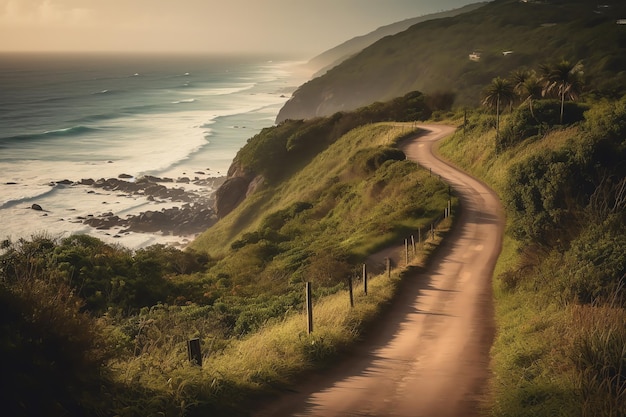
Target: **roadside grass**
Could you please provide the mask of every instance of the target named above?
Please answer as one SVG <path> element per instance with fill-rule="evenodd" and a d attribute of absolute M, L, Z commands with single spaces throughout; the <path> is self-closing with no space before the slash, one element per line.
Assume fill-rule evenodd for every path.
<path fill-rule="evenodd" d="M 512 237 L 509 228 L 513 219 L 507 214 L 507 227 L 501 255 L 496 266 L 493 283 L 496 306 L 497 335 L 491 352 L 493 376 L 490 382 L 490 400 L 487 412 L 494 417 L 545 416 L 626 416 L 626 318 L 617 287 L 613 299 L 584 305 L 572 298 L 572 277 L 580 277 L 576 284 L 590 282 L 605 273 L 610 253 L 605 248 L 613 248 L 618 242 L 603 246 L 602 239 L 614 239 L 608 232 L 610 226 L 584 226 L 605 231 L 593 242 L 576 243 L 582 252 L 571 252 L 572 248 L 566 245 L 556 248 L 528 246 Z M 580 126 L 555 127 L 540 137 L 529 138 L 499 154 L 495 154 L 495 133 L 485 120 L 489 115 L 470 115 L 470 128 L 463 134 L 462 128 L 438 148 L 441 154 L 486 182 L 502 196 L 506 192 L 508 169 L 514 164 L 520 164 L 538 155 L 575 147 L 582 135 Z M 582 263 L 579 256 L 595 249 L 607 259 L 593 267 Z M 582 278 L 578 272 L 582 265 L 586 268 Z M 503 126 L 508 122 L 506 114 L 502 119 Z"/>
<path fill-rule="evenodd" d="M 358 342 L 393 299 L 405 274 L 412 268 L 424 266 L 450 230 L 453 221 L 452 217 L 440 222 L 433 239 L 429 238 L 422 243 L 408 265 L 368 278 L 368 294 L 363 293 L 362 280 L 356 278 L 353 289 L 354 307 L 351 307 L 347 286 L 329 295 L 313 290 L 313 332 L 307 333 L 307 314 L 303 311 L 293 311 L 280 318 L 270 320 L 257 331 L 244 337 L 221 341 L 207 334 L 202 335 L 202 317 L 195 310 L 198 306 L 176 307 L 160 306 L 144 312 L 144 331 L 149 342 L 133 355 L 115 361 L 111 366 L 121 390 L 125 391 L 124 400 L 117 404 L 115 410 L 118 416 L 151 415 L 198 416 L 202 415 L 227 416 L 247 415 L 250 409 L 299 383 L 308 372 L 330 366 Z M 202 367 L 189 363 L 184 342 L 191 336 L 200 336 L 203 353 Z M 151 315 L 161 316 L 159 320 L 147 318 Z M 195 317 L 195 322 L 188 320 Z"/>

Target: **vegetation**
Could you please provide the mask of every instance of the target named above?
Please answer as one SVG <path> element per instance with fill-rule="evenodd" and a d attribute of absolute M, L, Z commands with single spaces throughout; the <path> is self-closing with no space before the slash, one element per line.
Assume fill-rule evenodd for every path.
<path fill-rule="evenodd" d="M 624 198 L 626 169 L 623 163 L 626 157 L 626 96 L 620 100 L 598 100 L 588 96 L 581 105 L 562 100 L 564 88 L 560 88 L 557 100 L 535 98 L 533 111 L 523 104 L 503 116 L 501 137 L 494 132 L 492 116 L 477 110 L 471 113 L 464 127 L 441 147 L 442 152 L 491 184 L 501 195 L 507 211 L 507 237 L 494 284 L 497 308 L 498 336 L 492 351 L 495 376 L 492 382 L 493 396 L 489 413 L 495 416 L 546 416 L 550 415 L 623 416 L 626 412 L 626 341 L 624 284 L 626 279 L 626 202 Z"/>
<path fill-rule="evenodd" d="M 319 77 L 301 86 L 281 111 L 277 120 L 310 118 L 332 114 L 337 111 L 354 109 L 376 101 L 385 101 L 414 90 L 430 95 L 440 92 L 449 92 L 456 96 L 456 106 L 475 106 L 480 104 L 482 90 L 495 77 L 505 75 L 524 66 L 537 68 L 541 63 L 566 61 L 575 64 L 582 60 L 585 67 L 585 83 L 595 94 L 615 99 L 626 92 L 626 32 L 623 25 L 617 25 L 616 20 L 626 17 L 626 3 L 617 0 L 601 2 L 586 0 L 548 0 L 542 1 L 494 0 L 475 10 L 452 17 L 422 22 L 394 35 L 383 38 Z M 471 52 L 480 52 L 480 61 L 469 60 Z"/>
<path fill-rule="evenodd" d="M 398 271 L 371 280 L 367 297 L 357 292 L 353 309 L 348 301 L 347 280 L 356 278 L 369 255 L 429 225 L 439 217 L 450 198 L 447 185 L 409 161 L 397 147 L 398 140 L 416 132 L 413 123 L 370 123 L 377 119 L 413 117 L 429 111 L 422 94 L 414 93 L 388 103 L 376 103 L 357 112 L 309 122 L 288 122 L 265 130 L 250 140 L 238 156 L 238 164 L 262 173 L 267 178 L 264 185 L 184 251 L 159 245 L 133 251 L 81 235 L 55 240 L 45 236 L 3 242 L 0 254 L 0 290 L 3 328 L 0 351 L 11 363 L 2 369 L 13 384 L 1 397 L 12 415 L 245 415 L 247 401 L 292 382 L 295 375 L 327 363 L 353 343 L 381 308 L 392 299 L 400 276 Z M 304 318 L 304 281 L 313 283 L 315 310 L 315 332 L 308 335 Z M 198 337 L 204 353 L 202 367 L 189 363 L 186 341 Z M 289 176 L 274 167 L 276 161 L 265 153 L 287 155 L 284 166 Z M 426 254 L 439 238 L 425 245 Z M 42 391 L 34 402 L 32 390 Z"/>
<path fill-rule="evenodd" d="M 500 127 L 500 117 L 501 111 L 504 106 L 513 102 L 514 94 L 514 87 L 508 80 L 497 77 L 493 79 L 491 84 L 487 87 L 482 104 L 496 110 L 496 140 L 499 141 Z"/>

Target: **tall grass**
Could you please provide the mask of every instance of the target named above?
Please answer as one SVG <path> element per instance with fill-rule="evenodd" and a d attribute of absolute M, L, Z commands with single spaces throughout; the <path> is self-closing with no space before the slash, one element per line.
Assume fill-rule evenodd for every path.
<path fill-rule="evenodd" d="M 571 344 L 569 350 L 569 357 L 578 372 L 574 380 L 575 385 L 582 400 L 582 415 L 586 417 L 598 415 L 616 417 L 626 415 L 626 313 L 624 309 L 607 306 L 598 307 L 590 306 L 573 306 L 570 313 L 571 329 L 576 329 L 571 336 Z"/>

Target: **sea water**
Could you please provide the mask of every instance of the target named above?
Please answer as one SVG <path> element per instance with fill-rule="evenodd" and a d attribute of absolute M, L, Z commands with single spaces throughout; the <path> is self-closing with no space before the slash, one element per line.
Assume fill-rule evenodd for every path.
<path fill-rule="evenodd" d="M 57 238 L 76 233 L 86 233 L 133 249 L 157 243 L 185 244 L 193 238 L 158 234 L 130 233 L 119 236 L 105 230 L 97 230 L 76 219 L 112 212 L 120 217 L 168 207 L 168 202 L 155 202 L 141 196 L 118 195 L 114 192 L 95 192 L 88 187 L 69 184 L 84 179 L 116 178 L 123 174 L 136 179 L 146 175 L 168 178 L 194 177 L 207 178 L 224 176 L 238 150 L 262 128 L 273 125 L 276 115 L 295 87 L 305 80 L 306 75 L 296 72 L 297 62 L 254 56 L 220 56 L 76 54 L 71 55 L 17 54 L 1 54 L 0 59 L 0 239 L 14 240 L 42 235 Z M 31 209 L 34 203 L 42 207 L 42 212 Z"/>

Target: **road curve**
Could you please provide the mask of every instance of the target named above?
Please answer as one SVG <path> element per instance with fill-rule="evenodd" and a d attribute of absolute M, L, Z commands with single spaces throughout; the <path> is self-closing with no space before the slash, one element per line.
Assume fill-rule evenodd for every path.
<path fill-rule="evenodd" d="M 408 276 L 396 300 L 379 325 L 351 355 L 331 370 L 308 378 L 292 392 L 255 412 L 253 416 L 379 416 L 426 417 L 479 416 L 481 402 L 485 395 L 489 372 L 489 353 L 495 332 L 491 283 L 495 262 L 501 249 L 504 220 L 503 210 L 496 194 L 483 183 L 438 158 L 433 151 L 434 143 L 455 131 L 451 126 L 423 125 L 425 133 L 402 144 L 402 148 L 408 158 L 431 170 L 451 185 L 461 200 L 462 209 L 454 227 L 428 268 Z"/>

